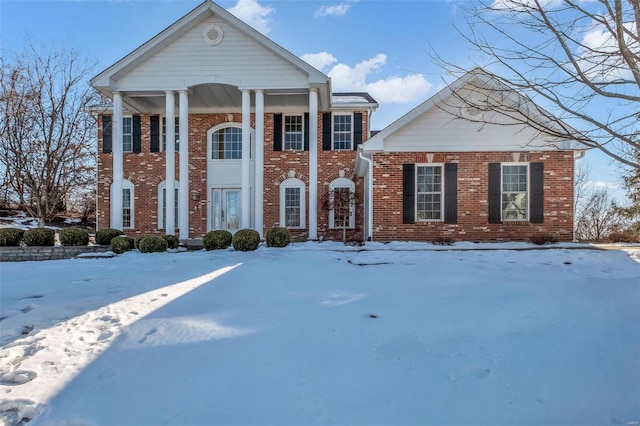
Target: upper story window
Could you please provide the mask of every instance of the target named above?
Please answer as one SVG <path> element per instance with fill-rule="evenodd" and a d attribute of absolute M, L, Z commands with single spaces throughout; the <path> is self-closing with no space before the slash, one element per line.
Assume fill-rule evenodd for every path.
<path fill-rule="evenodd" d="M 211 140 L 212 154 L 211 159 L 217 160 L 242 159 L 242 129 L 239 127 L 225 127 L 227 128 L 219 129 L 211 134 Z"/>
<path fill-rule="evenodd" d="M 179 117 L 175 117 L 175 126 L 174 133 L 175 151 L 178 152 L 179 150 Z M 166 117 L 162 117 L 162 151 L 166 151 Z"/>
<path fill-rule="evenodd" d="M 352 125 L 352 114 L 345 115 L 333 114 L 333 149 L 338 150 L 349 150 L 353 148 L 352 142 L 353 138 Z"/>
<path fill-rule="evenodd" d="M 442 220 L 443 201 L 443 177 L 441 165 L 416 165 L 416 220 L 421 221 L 438 221 Z"/>
<path fill-rule="evenodd" d="M 502 164 L 501 183 L 501 209 L 503 221 L 516 221 L 520 220 L 524 221 L 528 220 L 528 183 L 529 179 L 528 174 L 528 165 L 524 164 Z"/>
<path fill-rule="evenodd" d="M 133 152 L 133 128 L 132 117 L 123 117 L 122 135 L 123 145 L 123 152 Z"/>
<path fill-rule="evenodd" d="M 304 145 L 303 134 L 304 136 L 303 119 L 303 115 L 284 115 L 284 150 L 292 150 L 296 151 L 303 150 Z"/>

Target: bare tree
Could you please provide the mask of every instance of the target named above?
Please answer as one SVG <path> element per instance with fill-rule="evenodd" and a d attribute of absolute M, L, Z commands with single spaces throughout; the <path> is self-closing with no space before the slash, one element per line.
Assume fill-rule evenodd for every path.
<path fill-rule="evenodd" d="M 94 69 L 80 59 L 73 49 L 44 47 L 39 50 L 29 42 L 29 47 L 23 52 L 9 57 L 4 54 L 0 60 L 0 122 L 0 168 L 5 170 L 15 202 L 25 207 L 31 215 L 40 219 L 41 225 L 57 213 L 72 189 L 82 187 L 90 182 L 95 168 L 95 159 L 93 152 L 94 120 L 86 109 L 100 98 L 87 83 Z"/>
<path fill-rule="evenodd" d="M 337 187 L 328 192 L 321 203 L 322 209 L 333 215 L 333 220 L 336 227 L 342 230 L 342 238 L 343 242 L 347 242 L 347 229 L 349 229 L 350 224 L 350 220 L 357 207 L 360 202 L 360 198 L 357 192 L 352 191 L 346 187 Z"/>
<path fill-rule="evenodd" d="M 620 162 L 635 169 L 640 168 L 639 158 L 634 155 L 640 147 L 638 135 L 640 127 L 640 4 L 637 0 L 601 0 L 594 2 L 575 0 L 486 0 L 466 3 L 467 26 L 457 29 L 474 51 L 474 65 L 494 70 L 496 74 L 488 73 L 497 84 L 492 89 L 491 100 L 480 96 L 460 96 L 459 100 L 466 103 L 470 110 L 497 109 L 517 123 L 530 125 L 542 134 L 559 139 L 572 139 L 600 150 Z M 467 71 L 468 67 L 455 65 L 434 54 L 445 69 L 455 76 Z M 514 96 L 508 93 L 514 89 L 523 94 L 525 101 L 501 102 Z M 486 116 L 477 121 L 486 122 Z"/>
<path fill-rule="evenodd" d="M 576 231 L 576 236 L 579 240 L 588 241 L 601 241 L 614 232 L 620 231 L 624 229 L 625 223 L 622 217 L 617 210 L 614 201 L 606 189 L 600 189 L 591 193 L 578 213 Z"/>

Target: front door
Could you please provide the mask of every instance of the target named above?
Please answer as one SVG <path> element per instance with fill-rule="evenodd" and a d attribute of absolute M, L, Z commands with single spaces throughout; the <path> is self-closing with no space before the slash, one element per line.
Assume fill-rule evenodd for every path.
<path fill-rule="evenodd" d="M 213 218 L 213 230 L 224 229 L 233 232 L 240 228 L 241 213 L 240 208 L 240 195 L 241 191 L 238 189 L 213 189 L 212 197 L 213 201 L 213 210 L 212 214 Z"/>

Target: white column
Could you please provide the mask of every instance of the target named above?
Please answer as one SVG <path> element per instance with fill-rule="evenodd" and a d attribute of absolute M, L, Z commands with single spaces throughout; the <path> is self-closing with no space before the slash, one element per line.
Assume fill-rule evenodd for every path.
<path fill-rule="evenodd" d="M 311 88 L 309 94 L 309 226 L 309 231 L 308 238 L 312 240 L 317 239 L 317 200 L 318 176 L 317 172 L 318 162 L 318 134 L 317 129 L 318 123 L 317 119 L 318 115 L 318 93 L 316 88 Z"/>
<path fill-rule="evenodd" d="M 241 183 L 242 187 L 241 204 L 241 228 L 250 228 L 250 118 L 251 106 L 250 91 L 245 89 L 242 92 L 242 178 Z"/>
<path fill-rule="evenodd" d="M 188 92 L 182 89 L 179 93 L 179 201 L 178 205 L 179 215 L 179 238 L 182 240 L 189 238 L 189 144 L 188 136 L 189 134 L 188 121 Z"/>
<path fill-rule="evenodd" d="M 111 228 L 123 230 L 123 153 L 122 130 L 122 120 L 123 112 L 122 95 L 118 92 L 114 92 L 113 97 L 112 137 L 113 169 L 113 181 L 111 195 L 111 216 L 110 224 Z"/>
<path fill-rule="evenodd" d="M 165 153 L 166 159 L 165 164 L 166 174 L 165 181 L 166 185 L 165 200 L 165 231 L 167 235 L 175 235 L 175 173 L 175 95 L 173 91 L 166 91 L 165 120 L 166 126 Z"/>
<path fill-rule="evenodd" d="M 262 238 L 264 227 L 263 221 L 264 179 L 264 92 L 261 90 L 256 90 L 255 99 L 255 147 L 255 198 L 255 228 Z"/>

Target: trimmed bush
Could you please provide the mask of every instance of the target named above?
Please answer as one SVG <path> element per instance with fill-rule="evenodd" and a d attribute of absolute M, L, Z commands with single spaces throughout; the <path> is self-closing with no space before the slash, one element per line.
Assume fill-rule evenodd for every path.
<path fill-rule="evenodd" d="M 81 228 L 73 227 L 69 227 L 61 230 L 59 234 L 60 243 L 64 246 L 83 246 L 88 245 L 89 241 L 89 234 L 87 230 Z"/>
<path fill-rule="evenodd" d="M 226 249 L 231 245 L 233 236 L 229 231 L 225 230 L 214 230 L 206 233 L 203 239 L 203 245 L 206 250 Z"/>
<path fill-rule="evenodd" d="M 23 237 L 24 243 L 28 246 L 54 246 L 55 240 L 55 234 L 54 230 L 46 228 L 34 228 L 26 230 Z"/>
<path fill-rule="evenodd" d="M 166 235 L 161 237 L 162 238 L 166 241 L 167 241 L 168 247 L 170 249 L 177 249 L 179 246 L 179 240 L 176 236 L 172 235 Z"/>
<path fill-rule="evenodd" d="M 450 237 L 445 236 L 442 236 L 435 238 L 430 242 L 434 245 L 446 246 L 450 246 L 454 244 L 454 240 Z"/>
<path fill-rule="evenodd" d="M 530 242 L 536 245 L 538 245 L 553 244 L 558 242 L 557 238 L 552 234 L 546 233 L 542 233 L 544 234 L 539 234 L 535 235 L 530 238 Z"/>
<path fill-rule="evenodd" d="M 281 227 L 272 227 L 267 231 L 266 236 L 266 243 L 268 247 L 285 247 L 290 244 L 291 240 L 291 236 L 289 230 L 285 228 Z"/>
<path fill-rule="evenodd" d="M 101 245 L 109 245 L 113 238 L 120 235 L 125 235 L 122 231 L 116 229 L 108 228 L 103 228 L 105 229 L 98 230 L 95 237 L 96 244 Z"/>
<path fill-rule="evenodd" d="M 138 250 L 142 253 L 164 252 L 168 249 L 168 244 L 166 240 L 161 237 L 155 236 L 146 236 L 139 240 L 138 245 Z"/>
<path fill-rule="evenodd" d="M 234 234 L 232 239 L 232 243 L 235 250 L 240 251 L 253 251 L 257 249 L 260 242 L 260 236 L 258 232 L 252 229 L 241 229 Z"/>
<path fill-rule="evenodd" d="M 640 242 L 640 236 L 636 235 L 631 231 L 622 231 L 618 232 L 613 232 L 607 236 L 606 241 L 610 243 L 636 243 Z"/>
<path fill-rule="evenodd" d="M 0 246 L 18 246 L 23 237 L 24 231 L 20 229 L 16 228 L 0 228 Z"/>
<path fill-rule="evenodd" d="M 117 254 L 121 254 L 127 251 L 130 251 L 134 249 L 134 239 L 127 236 L 122 235 L 113 238 L 110 242 L 111 248 L 112 251 Z"/>

